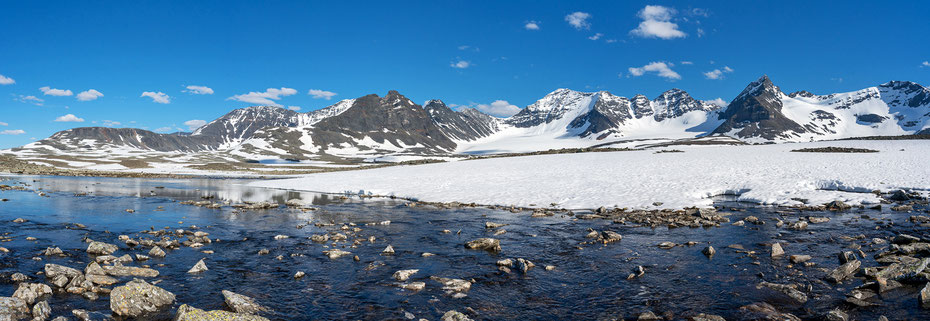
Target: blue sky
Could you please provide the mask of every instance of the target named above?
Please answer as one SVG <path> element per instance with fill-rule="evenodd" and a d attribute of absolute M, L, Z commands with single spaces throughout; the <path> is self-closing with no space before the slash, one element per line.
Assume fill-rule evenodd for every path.
<path fill-rule="evenodd" d="M 0 1 L 0 6 L 0 148 L 19 146 L 67 128 L 86 126 L 136 127 L 165 132 L 196 126 L 199 120 L 211 120 L 233 109 L 263 103 L 300 107 L 301 111 L 318 109 L 344 99 L 395 89 L 417 102 L 440 98 L 449 104 L 475 106 L 501 114 L 529 104 L 555 89 L 564 87 L 584 91 L 606 90 L 624 97 L 642 93 L 652 98 L 672 87 L 684 89 L 699 99 L 732 99 L 746 84 L 766 73 L 786 92 L 803 89 L 816 93 L 852 91 L 892 80 L 908 80 L 930 85 L 930 22 L 930 2 L 879 3 L 874 1 L 798 2 L 722 1 L 641 2 L 625 1 L 429 1 L 328 3 L 307 1 Z"/>

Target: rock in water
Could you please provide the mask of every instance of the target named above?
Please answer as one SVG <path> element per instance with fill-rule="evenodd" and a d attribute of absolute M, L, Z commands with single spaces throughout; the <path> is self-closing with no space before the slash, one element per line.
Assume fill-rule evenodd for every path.
<path fill-rule="evenodd" d="M 248 314 L 256 314 L 268 311 L 268 309 L 254 302 L 252 298 L 223 289 L 222 294 L 224 297 L 226 305 L 232 310 L 237 313 Z"/>
<path fill-rule="evenodd" d="M 51 313 L 51 308 L 47 301 L 40 301 L 33 306 L 32 313 L 34 320 L 46 320 L 50 317 Z"/>
<path fill-rule="evenodd" d="M 497 223 L 491 222 L 486 222 L 485 224 L 485 228 L 488 229 L 494 229 L 508 225 L 508 224 Z"/>
<path fill-rule="evenodd" d="M 177 321 L 268 321 L 268 319 L 266 318 L 254 315 L 229 312 L 219 310 L 207 311 L 191 307 L 191 306 L 184 304 L 178 310 L 174 320 Z"/>
<path fill-rule="evenodd" d="M 420 270 L 416 269 L 409 269 L 407 270 L 400 270 L 395 272 L 392 276 L 395 279 L 399 281 L 407 281 L 411 275 L 415 274 Z"/>
<path fill-rule="evenodd" d="M 781 245 L 780 244 L 776 242 L 771 245 L 771 257 L 775 258 L 784 255 L 785 253 Z"/>
<path fill-rule="evenodd" d="M 158 311 L 171 306 L 175 299 L 174 294 L 156 286 L 150 284 L 142 280 L 133 280 L 125 285 L 114 288 L 110 294 L 110 309 L 117 315 L 123 317 L 133 318 Z"/>
<path fill-rule="evenodd" d="M 100 242 L 93 241 L 89 244 L 87 249 L 87 253 L 95 255 L 109 255 L 117 251 L 119 249 L 116 245 Z"/>
<path fill-rule="evenodd" d="M 13 294 L 12 297 L 22 299 L 26 304 L 31 305 L 52 295 L 52 289 L 47 285 L 39 283 L 20 283 L 17 289 Z"/>
<path fill-rule="evenodd" d="M 123 276 L 146 277 L 157 277 L 160 273 L 155 269 L 126 266 L 103 266 L 104 271 L 109 275 L 114 276 Z"/>
<path fill-rule="evenodd" d="M 334 249 L 332 250 L 324 251 L 323 253 L 329 257 L 331 259 L 337 259 L 344 256 L 352 254 L 350 253 L 352 252 L 345 251 L 338 249 Z"/>
<path fill-rule="evenodd" d="M 930 309 L 930 283 L 927 283 L 922 289 L 919 294 L 919 298 L 920 306 L 924 309 Z"/>
<path fill-rule="evenodd" d="M 712 246 L 709 246 L 702 250 L 702 252 L 703 254 L 708 257 L 712 257 L 715 255 L 716 251 Z"/>
<path fill-rule="evenodd" d="M 21 299 L 13 297 L 0 297 L 0 320 L 19 320 L 31 318 L 32 314 L 26 302 Z"/>
<path fill-rule="evenodd" d="M 391 255 L 395 254 L 394 248 L 390 245 L 386 245 L 388 246 L 382 251 L 382 254 L 387 255 Z"/>
<path fill-rule="evenodd" d="M 451 311 L 447 311 L 441 318 L 440 321 L 472 321 L 472 320 L 462 313 L 458 312 L 454 310 L 449 310 Z"/>
<path fill-rule="evenodd" d="M 861 267 L 861 261 L 855 260 L 848 263 L 844 264 L 830 272 L 827 276 L 828 280 L 837 283 L 842 281 L 855 273 Z"/>
<path fill-rule="evenodd" d="M 791 255 L 789 258 L 790 262 L 797 264 L 804 263 L 812 259 L 813 258 L 809 255 Z"/>
<path fill-rule="evenodd" d="M 202 258 L 186 273 L 200 273 L 209 270 L 206 265 Z"/>
<path fill-rule="evenodd" d="M 155 246 L 148 252 L 148 256 L 158 258 L 164 258 L 166 255 L 165 251 L 160 248 L 161 247 Z"/>
<path fill-rule="evenodd" d="M 480 238 L 475 240 L 471 241 L 465 243 L 465 247 L 469 249 L 475 249 L 484 250 L 492 252 L 498 252 L 501 250 L 500 241 L 496 239 L 492 238 Z"/>

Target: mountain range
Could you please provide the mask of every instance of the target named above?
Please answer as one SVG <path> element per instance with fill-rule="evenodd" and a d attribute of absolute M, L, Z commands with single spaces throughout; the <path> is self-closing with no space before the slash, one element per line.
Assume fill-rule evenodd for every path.
<path fill-rule="evenodd" d="M 341 101 L 324 109 L 303 113 L 272 106 L 259 106 L 236 109 L 188 133 L 161 134 L 133 128 L 84 127 L 61 131 L 45 139 L 10 150 L 14 152 L 51 153 L 97 153 L 106 150 L 171 153 L 211 153 L 238 160 L 287 159 L 295 160 L 368 159 L 375 157 L 408 155 L 427 156 L 535 151 L 571 147 L 586 147 L 640 139 L 677 139 L 707 136 L 725 136 L 749 143 L 774 143 L 837 139 L 864 136 L 886 136 L 930 133 L 930 89 L 913 82 L 895 81 L 851 92 L 817 95 L 804 91 L 785 94 L 765 75 L 750 84 L 726 106 L 696 99 L 681 89 L 671 89 L 652 99 L 642 95 L 622 97 L 603 91 L 588 93 L 565 89 L 557 89 L 509 118 L 492 117 L 472 108 L 452 109 L 440 100 L 431 100 L 421 106 L 393 90 L 384 96 L 370 95 Z"/>

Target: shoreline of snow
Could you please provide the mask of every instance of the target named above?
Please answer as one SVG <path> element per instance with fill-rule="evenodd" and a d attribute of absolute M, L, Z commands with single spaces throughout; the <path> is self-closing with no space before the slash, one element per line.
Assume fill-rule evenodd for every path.
<path fill-rule="evenodd" d="M 737 200 L 767 205 L 817 205 L 839 200 L 854 205 L 878 203 L 881 199 L 870 191 L 917 190 L 926 195 L 930 188 L 930 143 L 923 141 L 830 141 L 823 142 L 738 146 L 674 146 L 667 148 L 685 151 L 680 153 L 657 153 L 653 150 L 546 155 L 499 158 L 301 175 L 297 178 L 252 182 L 249 186 L 316 192 L 385 195 L 432 202 L 454 202 L 529 207 L 547 207 L 556 202 L 558 208 L 590 209 L 602 206 L 637 209 L 677 209 L 694 206 L 705 207 L 713 204 L 712 196 L 738 194 Z M 828 146 L 868 148 L 881 151 L 877 153 L 808 153 L 790 152 L 795 149 Z"/>

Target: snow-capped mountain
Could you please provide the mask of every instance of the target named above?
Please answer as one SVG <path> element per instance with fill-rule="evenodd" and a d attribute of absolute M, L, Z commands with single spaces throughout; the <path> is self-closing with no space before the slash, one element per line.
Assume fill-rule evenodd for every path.
<path fill-rule="evenodd" d="M 257 106 L 234 110 L 189 133 L 161 134 L 139 129 L 90 127 L 61 131 L 48 138 L 13 150 L 40 153 L 83 153 L 104 150 L 125 150 L 191 153 L 209 151 L 240 159 L 284 158 L 293 159 L 345 158 L 356 159 L 388 155 L 438 155 L 534 151 L 558 148 L 586 147 L 639 139 L 668 139 L 691 138 L 708 135 L 723 135 L 749 142 L 783 142 L 910 134 L 930 134 L 930 89 L 912 82 L 894 81 L 852 92 L 818 95 L 805 91 L 785 94 L 766 75 L 750 84 L 725 107 L 696 99 L 681 89 L 671 89 L 652 99 L 640 94 L 629 98 L 614 95 L 606 91 L 591 92 L 557 89 L 508 118 L 495 118 L 472 108 L 454 110 L 438 99 L 421 106 L 393 90 L 384 96 L 372 95 L 342 101 L 320 110 L 302 113 L 271 106 Z"/>
<path fill-rule="evenodd" d="M 823 95 L 816 95 L 806 91 L 784 94 L 766 75 L 745 88 L 719 116 L 725 121 L 713 133 L 726 135 L 749 141 L 806 141 L 868 136 L 881 136 L 915 134 L 930 127 L 930 89 L 912 82 L 894 81 L 852 92 Z"/>

